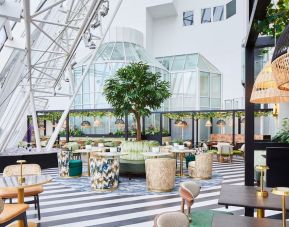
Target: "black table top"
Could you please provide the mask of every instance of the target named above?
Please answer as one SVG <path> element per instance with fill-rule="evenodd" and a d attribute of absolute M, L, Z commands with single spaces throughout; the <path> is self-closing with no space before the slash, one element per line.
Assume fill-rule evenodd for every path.
<path fill-rule="evenodd" d="M 275 195 L 271 193 L 272 188 L 267 188 L 264 190 L 268 191 L 269 195 L 267 198 L 258 197 L 256 194 L 256 187 L 252 186 L 230 185 L 222 185 L 222 186 L 219 199 L 218 204 L 222 205 L 233 206 L 245 207 L 252 208 L 258 208 L 272 210 L 282 210 L 281 205 L 281 196 Z M 289 210 L 289 198 L 286 198 L 286 210 Z"/>
<path fill-rule="evenodd" d="M 212 225 L 212 227 L 235 227 L 233 226 L 242 227 L 271 227 L 282 226 L 282 222 L 281 220 L 277 220 L 265 218 L 255 218 L 242 216 L 230 215 L 216 214 L 218 215 L 214 215 Z M 288 226 L 288 221 L 287 224 Z"/>

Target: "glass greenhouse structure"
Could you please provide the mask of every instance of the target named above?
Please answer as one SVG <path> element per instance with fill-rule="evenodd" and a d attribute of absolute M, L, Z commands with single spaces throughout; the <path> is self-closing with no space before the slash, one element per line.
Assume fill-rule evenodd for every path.
<path fill-rule="evenodd" d="M 170 100 L 170 110 L 176 110 L 217 109 L 221 109 L 222 92 L 222 75 L 220 71 L 203 56 L 197 53 L 192 54 L 172 56 L 157 58 L 166 68 L 170 73 L 170 77 L 172 96 Z"/>

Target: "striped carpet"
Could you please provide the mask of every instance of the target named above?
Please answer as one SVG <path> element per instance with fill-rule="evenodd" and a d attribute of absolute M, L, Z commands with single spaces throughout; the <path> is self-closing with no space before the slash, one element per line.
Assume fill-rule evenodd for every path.
<path fill-rule="evenodd" d="M 38 226 L 44 227 L 49 226 L 63 226 L 75 227 L 90 226 L 113 227 L 123 226 L 136 227 L 147 227 L 152 226 L 153 220 L 155 215 L 166 211 L 175 211 L 180 209 L 180 198 L 178 194 L 162 195 L 120 195 L 100 194 L 93 192 L 86 192 L 80 191 L 59 183 L 53 182 L 45 185 L 45 191 L 40 196 L 40 204 L 42 217 Z M 223 175 L 223 184 L 243 185 L 244 181 L 244 164 L 243 159 L 236 158 L 232 164 L 224 163 L 213 163 L 213 170 Z M 217 204 L 221 186 L 216 186 L 203 189 L 193 205 L 193 210 L 213 209 L 214 210 L 226 210 L 224 207 Z M 31 207 L 27 214 L 29 219 L 38 223 L 36 211 Z M 229 207 L 228 211 L 241 216 L 244 212 L 242 208 L 234 207 Z M 53 176 L 57 176 L 57 169 L 42 170 L 44 174 L 49 174 Z"/>

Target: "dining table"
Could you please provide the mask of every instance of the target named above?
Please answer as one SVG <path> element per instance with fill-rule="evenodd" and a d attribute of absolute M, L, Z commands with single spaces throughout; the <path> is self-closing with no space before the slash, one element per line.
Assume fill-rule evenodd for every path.
<path fill-rule="evenodd" d="M 21 178 L 18 176 L 0 177 L 0 188 L 4 190 L 7 189 L 17 189 L 17 199 L 19 204 L 23 204 L 24 202 L 24 189 L 27 188 L 42 185 L 51 182 L 53 178 L 49 175 L 26 175 Z M 8 226 L 13 226 L 22 227 L 25 225 L 21 219 L 14 224 Z M 28 222 L 28 227 L 37 226 L 37 224 L 33 222 Z"/>
<path fill-rule="evenodd" d="M 177 155 L 179 156 L 180 166 L 180 172 L 179 176 L 182 177 L 184 176 L 183 165 L 184 158 L 186 153 L 195 153 L 195 150 L 194 149 L 190 149 L 185 147 L 186 148 L 180 148 L 182 149 L 178 148 L 172 147 L 173 148 L 169 151 L 175 154 L 177 157 Z"/>
<path fill-rule="evenodd" d="M 220 196 L 218 202 L 219 205 L 225 205 L 226 207 L 231 206 L 236 206 L 240 207 L 257 209 L 257 218 L 264 218 L 265 214 L 265 210 L 269 210 L 282 211 L 281 199 L 280 196 L 276 195 L 271 192 L 273 188 L 264 188 L 268 193 L 268 197 L 264 198 L 260 196 L 257 196 L 256 191 L 258 188 L 254 186 L 231 185 L 223 184 L 220 192 Z M 286 210 L 289 211 L 289 198 L 286 198 Z"/>

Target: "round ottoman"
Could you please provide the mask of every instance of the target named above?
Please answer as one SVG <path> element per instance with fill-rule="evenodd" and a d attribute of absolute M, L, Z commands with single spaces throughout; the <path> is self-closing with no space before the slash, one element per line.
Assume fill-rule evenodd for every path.
<path fill-rule="evenodd" d="M 82 160 L 70 160 L 69 163 L 69 176 L 72 177 L 80 177 L 82 174 Z"/>

